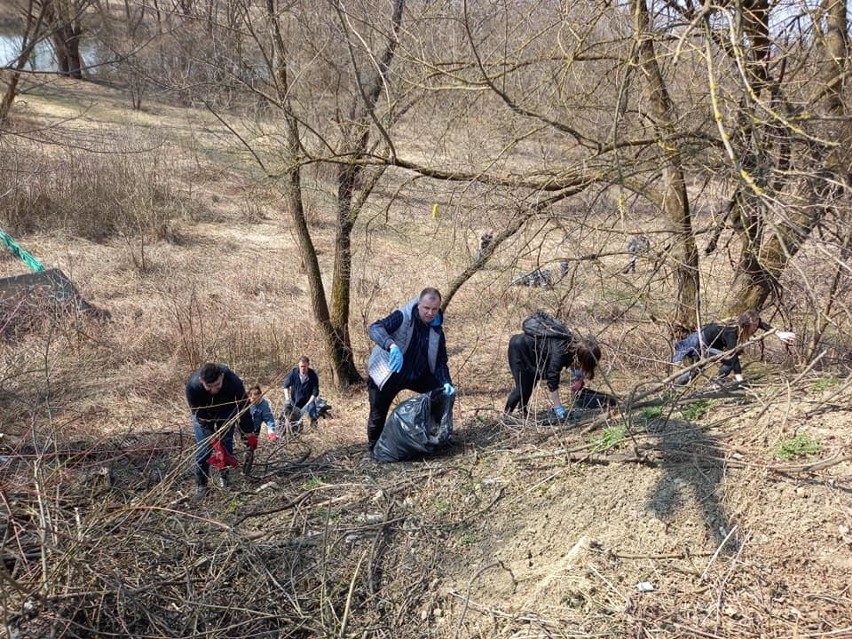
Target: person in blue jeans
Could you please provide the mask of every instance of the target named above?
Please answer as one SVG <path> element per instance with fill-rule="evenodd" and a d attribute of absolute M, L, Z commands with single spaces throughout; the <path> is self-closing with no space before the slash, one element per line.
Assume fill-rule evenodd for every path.
<path fill-rule="evenodd" d="M 186 397 L 191 413 L 191 419 L 196 442 L 195 467 L 196 489 L 195 498 L 201 498 L 206 494 L 209 478 L 209 458 L 217 441 L 227 455 L 233 458 L 234 428 L 237 424 L 244 442 L 251 450 L 257 447 L 257 438 L 248 405 L 248 400 L 243 381 L 224 364 L 206 363 L 191 375 L 186 385 Z M 228 480 L 227 468 L 220 475 L 220 486 L 224 487 Z"/>
<path fill-rule="evenodd" d="M 283 386 L 285 401 L 285 408 L 284 412 L 286 415 L 293 406 L 303 412 L 307 412 L 310 417 L 310 424 L 314 425 L 318 416 L 318 410 L 315 403 L 320 391 L 318 375 L 310 366 L 310 359 L 306 356 L 302 356 L 299 360 L 297 365 L 288 375 L 284 381 Z"/>
<path fill-rule="evenodd" d="M 450 376 L 445 338 L 442 326 L 441 295 L 437 289 L 429 287 L 422 290 L 420 295 L 384 318 L 374 322 L 369 326 L 368 333 L 375 345 L 371 352 L 367 365 L 369 376 L 367 384 L 370 407 L 367 429 L 368 447 L 371 453 L 384 428 L 390 406 L 398 393 L 405 389 L 421 394 L 440 388 L 449 396 L 456 393 Z"/>
<path fill-rule="evenodd" d="M 731 350 L 731 355 L 721 359 L 717 380 L 723 379 L 733 372 L 738 383 L 743 381 L 741 364 L 739 357 L 739 346 L 746 342 L 759 330 L 769 331 L 773 328 L 761 318 L 756 310 L 747 310 L 740 315 L 735 324 L 713 323 L 708 324 L 675 343 L 674 350 L 673 363 L 690 366 L 703 358 L 711 358 Z M 700 373 L 700 367 L 682 373 L 674 382 L 678 385 L 685 385 Z M 795 333 L 786 331 L 776 331 L 775 336 L 787 345 L 795 341 Z"/>
<path fill-rule="evenodd" d="M 267 436 L 270 441 L 274 441 L 278 439 L 277 425 L 269 403 L 267 399 L 263 398 L 263 394 L 259 385 L 254 385 L 248 390 L 249 408 L 253 421 L 254 433 L 258 436 L 262 426 L 266 423 L 267 431 Z"/>

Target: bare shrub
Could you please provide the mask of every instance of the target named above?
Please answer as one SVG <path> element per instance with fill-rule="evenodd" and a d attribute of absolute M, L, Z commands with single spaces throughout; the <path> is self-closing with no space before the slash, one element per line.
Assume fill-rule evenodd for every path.
<path fill-rule="evenodd" d="M 243 313 L 244 305 L 232 300 L 223 300 L 198 288 L 179 295 L 164 292 L 153 297 L 154 303 L 144 313 L 152 317 L 146 323 L 150 328 L 143 333 L 133 331 L 131 325 L 115 332 L 115 350 L 124 353 L 128 361 L 164 363 L 170 372 L 162 377 L 165 384 L 184 377 L 204 361 L 221 361 L 227 363 L 246 380 L 269 380 L 274 378 L 293 361 L 298 349 L 294 346 L 297 337 L 285 320 L 257 320 Z"/>
<path fill-rule="evenodd" d="M 69 147 L 56 154 L 29 149 L 16 155 L 13 166 L 7 159 L 6 170 L 0 171 L 0 193 L 5 193 L 3 210 L 0 216 L 5 227 L 14 234 L 66 231 L 80 237 L 100 241 L 119 234 L 132 235 L 145 235 L 154 239 L 170 239 L 172 235 L 171 221 L 175 216 L 186 213 L 190 203 L 176 192 L 170 176 L 171 168 L 163 156 L 122 151 L 115 153 L 92 153 Z"/>
<path fill-rule="evenodd" d="M 298 357 L 298 348 L 295 344 L 297 337 L 281 324 L 271 323 L 261 326 L 254 324 L 238 324 L 230 332 L 228 340 L 219 351 L 225 360 L 234 363 L 245 380 L 268 380 L 280 377 Z"/>
<path fill-rule="evenodd" d="M 371 541 L 385 518 L 369 500 L 375 491 L 334 485 L 334 502 L 342 501 L 343 507 L 316 506 L 291 497 L 316 480 L 316 464 L 293 464 L 288 455 L 265 459 L 262 466 L 283 488 L 260 493 L 249 503 L 210 498 L 199 511 L 181 498 L 185 472 L 192 457 L 193 439 L 174 432 L 144 432 L 99 439 L 80 439 L 50 428 L 35 441 L 18 444 L 0 474 L 15 509 L 4 513 L 10 532 L 10 551 L 5 559 L 10 575 L 21 583 L 39 583 L 40 592 L 10 591 L 6 601 L 6 630 L 19 637 L 83 637 L 113 633 L 122 636 L 188 637 L 227 625 L 239 636 L 349 636 L 346 630 L 382 620 L 371 595 L 379 573 L 411 590 L 433 566 L 438 553 L 371 549 Z M 277 521 L 283 534 L 257 544 L 253 527 Z M 400 603 L 405 618 L 414 618 L 412 603 L 421 600 L 415 593 Z M 352 605 L 365 612 L 324 615 L 324 610 L 348 611 Z M 76 585 L 72 594 L 66 590 L 69 579 Z M 230 516 L 231 525 L 218 522 Z"/>

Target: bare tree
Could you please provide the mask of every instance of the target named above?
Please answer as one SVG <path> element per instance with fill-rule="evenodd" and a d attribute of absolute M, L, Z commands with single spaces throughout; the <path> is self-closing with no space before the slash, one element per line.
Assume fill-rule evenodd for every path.
<path fill-rule="evenodd" d="M 696 324 L 700 323 L 699 268 L 698 252 L 693 231 L 689 196 L 687 192 L 685 172 L 678 136 L 677 115 L 667 84 L 660 69 L 659 59 L 651 36 L 652 23 L 645 0 L 633 0 L 630 6 L 635 22 L 636 54 L 646 89 L 646 97 L 654 130 L 659 140 L 672 140 L 661 153 L 661 162 L 664 167 L 664 180 L 661 190 L 649 189 L 645 192 L 654 197 L 657 203 L 669 218 L 675 230 L 680 251 L 675 271 L 676 291 L 672 320 L 682 333 L 687 332 Z"/>
<path fill-rule="evenodd" d="M 60 74 L 81 80 L 84 64 L 80 50 L 81 39 L 84 32 L 82 21 L 83 16 L 91 0 L 42 0 L 41 5 L 51 30 L 51 38 Z"/>
<path fill-rule="evenodd" d="M 405 7 L 405 0 L 393 0 L 390 21 L 390 32 L 383 51 L 377 57 L 369 56 L 362 66 L 355 51 L 363 40 L 354 28 L 342 5 L 337 3 L 335 8 L 340 19 L 341 29 L 347 36 L 347 47 L 358 90 L 352 99 L 347 120 L 339 122 L 343 131 L 336 155 L 342 161 L 337 164 L 337 224 L 335 236 L 335 256 L 332 286 L 330 322 L 336 345 L 336 357 L 340 359 L 338 378 L 347 383 L 361 380 L 354 362 L 349 331 L 352 272 L 352 234 L 355 223 L 367 197 L 381 175 L 380 171 L 373 172 L 365 182 L 363 175 L 374 126 L 385 136 L 388 135 L 375 109 L 383 90 L 390 91 L 389 74 L 394 57 Z M 357 184 L 361 187 L 361 196 L 357 201 L 353 198 Z"/>
<path fill-rule="evenodd" d="M 761 306 L 779 289 L 781 279 L 800 247 L 842 197 L 848 202 L 849 128 L 845 109 L 848 23 L 844 3 L 826 1 L 815 15 L 760 0 L 739 5 L 656 4 L 641 0 L 629 4 L 629 16 L 622 7 L 591 3 L 558 8 L 547 4 L 488 5 L 464 2 L 461 19 L 448 10 L 440 27 L 431 26 L 443 39 L 427 48 L 425 33 L 415 59 L 427 68 L 421 81 L 448 95 L 453 89 L 458 103 L 453 131 L 475 126 L 480 137 L 503 140 L 496 148 L 466 149 L 471 179 L 518 189 L 553 188 L 569 182 L 591 189 L 630 191 L 659 211 L 674 239 L 675 290 L 668 320 L 677 333 L 691 329 L 702 317 L 696 230 L 692 210 L 725 210 L 724 220 L 741 240 L 741 254 L 733 269 L 733 293 L 727 297 L 726 312 Z M 534 145 L 559 150 L 563 161 L 528 165 L 524 158 Z M 396 156 L 395 164 L 435 177 L 451 172 Z M 714 191 L 731 193 L 726 205 L 707 199 L 702 190 L 689 190 L 689 183 L 714 184 Z"/>
<path fill-rule="evenodd" d="M 36 46 L 44 36 L 45 22 L 45 14 L 44 7 L 35 0 L 28 0 L 27 4 L 21 8 L 20 12 L 23 19 L 23 28 L 21 36 L 21 49 L 11 66 L 8 78 L 5 82 L 6 86 L 0 101 L 0 124 L 6 121 L 18 92 L 19 83 L 30 58 Z"/>
<path fill-rule="evenodd" d="M 737 288 L 728 308 L 732 314 L 750 308 L 760 308 L 772 294 L 779 294 L 780 280 L 790 262 L 839 198 L 848 194 L 852 132 L 845 103 L 848 98 L 845 90 L 849 51 L 846 7 L 843 1 L 824 0 L 813 22 L 813 43 L 810 49 L 804 36 L 780 63 L 772 60 L 771 53 L 776 44 L 771 37 L 771 4 L 762 0 L 746 4 L 741 31 L 732 30 L 732 41 L 725 51 L 746 70 L 740 80 L 743 96 L 730 138 L 740 144 L 729 146 L 729 156 L 733 165 L 740 165 L 743 178 L 730 203 L 732 223 L 741 240 L 741 250 L 736 282 Z M 814 68 L 817 80 L 811 90 L 798 91 L 794 67 L 799 66 L 798 74 Z M 807 57 L 796 61 L 794 53 Z"/>
<path fill-rule="evenodd" d="M 207 86 L 204 100 L 240 139 L 270 183 L 277 186 L 307 273 L 312 311 L 324 338 L 340 386 L 358 380 L 349 335 L 353 229 L 377 182 L 416 180 L 429 192 L 442 188 L 481 193 L 484 187 L 511 204 L 488 219 L 496 238 L 482 260 L 466 264 L 451 281 L 445 302 L 533 221 L 546 217 L 567 231 L 592 224 L 637 225 L 639 209 L 672 241 L 660 258 L 674 275 L 665 318 L 675 332 L 688 330 L 703 319 L 698 244 L 704 231 L 712 232 L 704 260 L 732 230 L 741 247 L 730 273 L 732 292 L 722 303 L 728 311 L 766 304 L 815 228 L 838 222 L 825 213 L 848 199 L 849 133 L 845 110 L 848 24 L 843 4 L 826 0 L 814 16 L 757 0 L 740 5 L 659 4 L 636 0 L 625 6 L 608 3 L 476 3 L 419 7 L 416 16 L 399 0 L 379 11 L 369 2 L 209 2 L 154 3 L 161 59 L 173 69 L 160 80 L 179 87 L 191 101 Z M 335 230 L 333 279 L 327 295 L 305 206 L 305 170 L 327 173 L 315 182 L 334 189 Z M 272 118 L 258 123 L 255 137 L 243 135 L 248 98 Z M 611 219 L 594 221 L 575 213 L 591 200 L 617 210 Z M 163 44 L 170 37 L 176 54 Z"/>

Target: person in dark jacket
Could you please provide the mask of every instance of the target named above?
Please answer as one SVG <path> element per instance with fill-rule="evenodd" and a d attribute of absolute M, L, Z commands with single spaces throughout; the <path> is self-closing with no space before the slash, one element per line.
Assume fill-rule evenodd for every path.
<path fill-rule="evenodd" d="M 307 411 L 310 417 L 310 424 L 313 425 L 318 417 L 318 410 L 315 402 L 319 397 L 320 391 L 318 375 L 310 366 L 310 359 L 306 356 L 302 356 L 299 360 L 297 366 L 292 369 L 283 383 L 283 387 L 285 399 L 284 414 L 289 415 L 293 407 L 297 408 L 301 412 Z"/>
<path fill-rule="evenodd" d="M 721 359 L 718 379 L 723 379 L 733 372 L 737 382 L 743 381 L 741 364 L 739 358 L 739 346 L 747 341 L 759 330 L 772 330 L 771 326 L 761 319 L 757 311 L 749 310 L 742 313 L 735 324 L 710 323 L 674 344 L 675 352 L 672 361 L 677 364 L 684 363 L 689 366 L 703 358 L 711 358 L 727 351 L 734 351 L 731 355 Z M 681 385 L 686 384 L 700 373 L 700 367 L 683 373 L 675 380 L 675 384 Z M 795 339 L 795 333 L 784 331 L 776 331 L 775 335 L 784 343 L 792 343 Z"/>
<path fill-rule="evenodd" d="M 601 357 L 601 350 L 596 340 L 591 337 L 536 337 L 524 333 L 513 335 L 510 339 L 508 349 L 508 362 L 515 385 L 508 398 L 504 410 L 506 414 L 511 414 L 519 404 L 524 415 L 528 414 L 530 398 L 535 387 L 541 380 L 545 381 L 550 394 L 550 399 L 555 413 L 559 419 L 564 419 L 567 413 L 561 401 L 559 390 L 562 370 L 569 367 L 572 375 L 571 390 L 574 395 L 583 388 L 585 379 L 593 380 L 596 368 Z"/>
<path fill-rule="evenodd" d="M 186 397 L 191 413 L 191 419 L 196 441 L 195 470 L 196 484 L 196 499 L 205 496 L 209 479 L 209 458 L 215 447 L 221 446 L 226 456 L 233 457 L 234 426 L 238 423 L 243 442 L 252 450 L 257 447 L 257 439 L 248 405 L 247 394 L 242 380 L 224 364 L 206 363 L 191 375 L 186 385 Z M 227 486 L 228 476 L 226 467 L 220 474 L 220 486 Z"/>
<path fill-rule="evenodd" d="M 391 404 L 401 390 L 406 389 L 422 394 L 442 387 L 446 394 L 451 395 L 455 393 L 448 367 L 448 358 L 444 333 L 442 328 L 441 295 L 437 288 L 424 288 L 418 297 L 369 326 L 369 335 L 375 344 L 368 361 L 369 378 L 367 382 L 370 407 L 367 429 L 368 448 L 372 451 L 383 430 Z"/>

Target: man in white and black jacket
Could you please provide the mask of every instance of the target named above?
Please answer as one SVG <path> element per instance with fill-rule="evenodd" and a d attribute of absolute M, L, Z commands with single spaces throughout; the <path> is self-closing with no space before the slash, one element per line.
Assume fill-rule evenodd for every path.
<path fill-rule="evenodd" d="M 442 326 L 441 295 L 437 288 L 424 288 L 419 296 L 386 317 L 371 324 L 368 330 L 370 337 L 376 345 L 372 350 L 368 363 L 369 378 L 367 382 L 370 406 L 370 411 L 367 428 L 368 448 L 372 451 L 384 428 L 390 406 L 398 393 L 404 388 L 422 394 L 442 387 L 447 395 L 455 394 L 449 370 L 445 338 Z"/>

